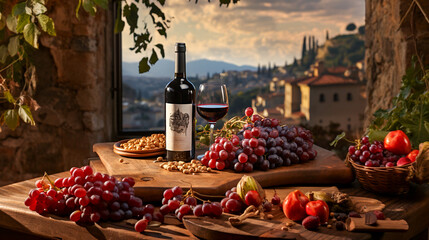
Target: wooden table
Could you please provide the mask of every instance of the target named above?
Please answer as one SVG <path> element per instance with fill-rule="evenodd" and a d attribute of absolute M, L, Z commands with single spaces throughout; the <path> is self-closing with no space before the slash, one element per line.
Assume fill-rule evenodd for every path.
<path fill-rule="evenodd" d="M 122 222 L 112 222 L 97 224 L 90 226 L 80 226 L 69 220 L 54 216 L 41 216 L 35 212 L 30 211 L 23 203 L 30 189 L 34 188 L 34 179 L 0 187 L 0 239 L 38 239 L 42 238 L 69 239 L 196 239 L 193 235 L 182 226 L 170 225 L 162 225 L 159 227 L 151 227 L 142 234 L 135 232 L 132 226 Z M 346 187 L 342 187 L 341 190 L 355 196 L 362 196 L 375 198 L 380 200 L 386 204 L 385 215 L 393 219 L 405 219 L 408 223 L 410 228 L 409 231 L 403 233 L 367 234 L 367 239 L 428 239 L 427 231 L 429 224 L 429 186 L 412 186 L 409 194 L 395 197 L 383 196 L 370 193 L 360 188 L 358 183 L 354 183 Z M 308 238 L 315 239 L 356 239 L 357 234 L 344 231 L 338 232 L 332 230 L 332 234 L 320 233 L 315 232 Z M 54 174 L 53 177 L 63 177 L 69 173 L 65 172 L 64 173 Z M 92 164 L 98 165 L 98 169 L 102 166 L 100 162 L 95 161 Z"/>

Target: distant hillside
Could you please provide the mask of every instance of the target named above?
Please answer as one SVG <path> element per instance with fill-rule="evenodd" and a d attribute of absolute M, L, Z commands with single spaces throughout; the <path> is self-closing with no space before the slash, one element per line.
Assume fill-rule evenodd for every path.
<path fill-rule="evenodd" d="M 353 65 L 357 62 L 363 60 L 365 55 L 365 49 L 364 44 L 363 35 L 357 34 L 351 34 L 349 35 L 339 35 L 333 38 L 326 41 L 324 45 L 320 46 L 317 53 L 316 59 L 323 60 L 326 66 L 348 66 Z"/>
<path fill-rule="evenodd" d="M 216 61 L 204 59 L 199 60 L 191 61 L 187 63 L 187 75 L 192 77 L 199 76 L 206 76 L 208 72 L 211 75 L 215 73 L 220 73 L 223 71 L 227 71 L 232 70 L 238 71 L 249 70 L 256 71 L 256 67 L 246 65 L 240 66 L 234 64 L 221 61 Z M 151 69 L 150 71 L 141 75 L 138 72 L 138 62 L 123 62 L 122 67 L 123 75 L 128 76 L 139 76 L 161 78 L 169 78 L 173 77 L 174 73 L 174 61 L 165 59 L 160 59 Z"/>

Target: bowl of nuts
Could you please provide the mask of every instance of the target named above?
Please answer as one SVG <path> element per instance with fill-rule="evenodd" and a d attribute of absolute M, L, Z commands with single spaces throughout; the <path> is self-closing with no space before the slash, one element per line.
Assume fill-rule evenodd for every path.
<path fill-rule="evenodd" d="M 116 154 L 127 157 L 138 157 L 136 158 L 162 155 L 166 153 L 165 144 L 165 134 L 153 134 L 150 136 L 144 136 L 140 138 L 134 139 L 128 139 L 119 141 L 114 144 L 113 150 Z"/>

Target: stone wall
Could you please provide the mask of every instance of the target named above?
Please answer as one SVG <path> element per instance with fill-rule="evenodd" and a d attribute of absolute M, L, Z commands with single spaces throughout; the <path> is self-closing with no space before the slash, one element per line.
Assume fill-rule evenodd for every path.
<path fill-rule="evenodd" d="M 405 14 L 413 0 L 366 0 L 366 27 L 365 42 L 366 52 L 365 57 L 367 85 L 367 105 L 365 117 L 365 124 L 368 125 L 370 119 L 375 111 L 379 108 L 387 108 L 392 107 L 392 99 L 399 91 L 402 77 L 406 69 L 410 66 L 411 58 L 416 53 L 411 25 L 411 15 L 414 14 L 415 28 L 414 35 L 416 39 L 418 54 L 424 58 L 425 64 L 429 64 L 429 24 L 425 19 L 422 13 L 417 8 L 409 14 L 404 23 L 400 27 L 400 20 Z M 425 0 L 418 0 L 428 15 L 429 13 L 429 1 Z"/>
<path fill-rule="evenodd" d="M 81 166 L 84 160 L 94 155 L 92 151 L 92 145 L 97 142 L 106 141 L 111 138 L 112 120 L 112 108 L 113 104 L 110 94 L 112 79 L 111 66 L 111 46 L 112 42 L 111 19 L 107 11 L 100 10 L 95 17 L 90 16 L 81 9 L 79 19 L 76 19 L 75 12 L 77 1 L 49 1 L 48 10 L 48 15 L 54 19 L 57 36 L 53 37 L 42 35 L 40 43 L 40 50 L 36 51 L 33 57 L 37 71 L 37 82 L 34 98 L 41 107 L 34 115 L 36 126 L 22 125 L 14 131 L 4 128 L 0 135 L 0 185 L 42 175 L 44 171 L 51 173 L 67 170 L 72 166 Z"/>

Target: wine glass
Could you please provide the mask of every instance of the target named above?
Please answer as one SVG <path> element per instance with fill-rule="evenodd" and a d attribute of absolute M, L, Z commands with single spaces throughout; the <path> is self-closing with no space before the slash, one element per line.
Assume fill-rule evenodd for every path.
<path fill-rule="evenodd" d="M 227 114 L 229 106 L 228 103 L 228 98 L 227 89 L 226 85 L 219 81 L 211 81 L 211 82 L 200 84 L 197 99 L 197 110 L 200 116 L 206 120 L 207 120 L 210 125 L 210 142 L 209 146 L 213 145 L 213 133 L 216 122 Z"/>

